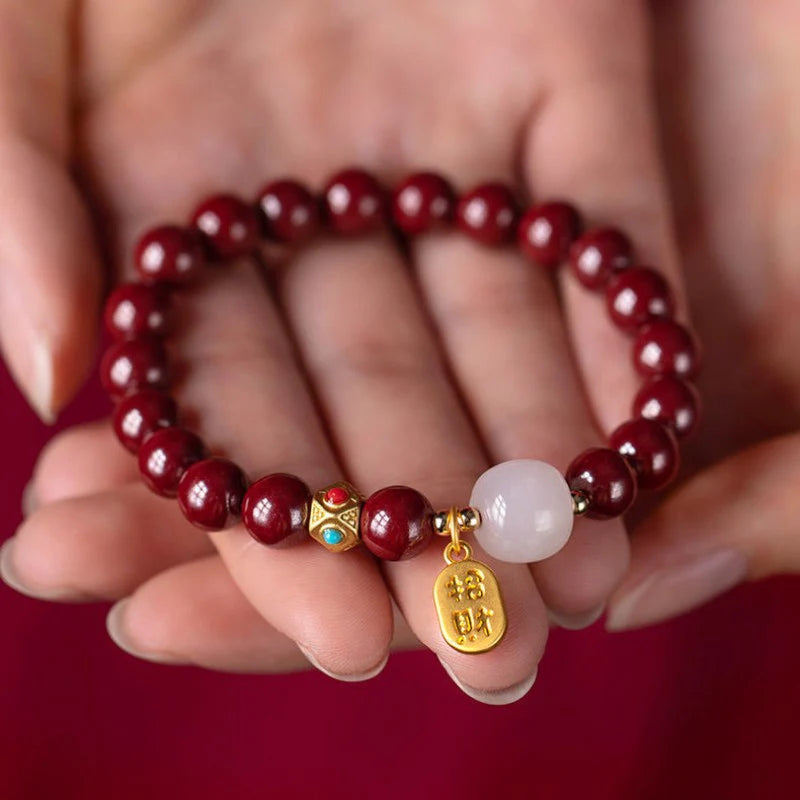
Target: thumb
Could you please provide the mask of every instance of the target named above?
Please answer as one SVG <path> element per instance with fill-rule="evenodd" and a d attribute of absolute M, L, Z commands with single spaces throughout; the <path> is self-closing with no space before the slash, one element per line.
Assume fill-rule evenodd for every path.
<path fill-rule="evenodd" d="M 96 326 L 95 322 L 101 275 L 88 214 L 67 170 L 70 151 L 69 112 L 69 3 L 65 0 L 39 0 L 29 3 L 0 0 L 0 221 L 0 342 L 7 364 L 29 402 L 43 420 L 50 422 L 80 384 L 92 360 Z"/>
<path fill-rule="evenodd" d="M 800 573 L 800 497 L 795 489 L 800 483 L 800 432 L 761 443 L 738 453 L 694 477 L 639 527 L 634 537 L 631 569 L 611 600 L 607 622 L 608 630 L 621 630 L 639 627 L 666 619 L 693 609 L 745 580 L 781 573 Z"/>

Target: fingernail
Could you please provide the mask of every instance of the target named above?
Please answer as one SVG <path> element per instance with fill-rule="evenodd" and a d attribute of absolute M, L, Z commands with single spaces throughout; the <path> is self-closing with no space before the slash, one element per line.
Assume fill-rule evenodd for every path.
<path fill-rule="evenodd" d="M 296 645 L 304 656 L 317 670 L 330 677 L 343 682 L 359 682 L 369 680 L 377 676 L 384 668 L 388 661 L 388 653 L 377 666 L 363 673 L 351 674 L 343 674 L 334 672 L 322 666 L 315 656 L 310 650 L 299 644 Z"/>
<path fill-rule="evenodd" d="M 30 480 L 23 490 L 21 497 L 21 507 L 23 515 L 26 518 L 35 512 L 38 507 L 38 500 L 36 496 L 35 487 L 33 480 Z"/>
<path fill-rule="evenodd" d="M 29 401 L 39 417 L 45 424 L 54 424 L 56 417 L 53 407 L 54 366 L 53 354 L 45 339 L 40 335 L 34 339 L 32 347 L 33 372 L 32 377 L 32 384 L 29 390 Z"/>
<path fill-rule="evenodd" d="M 535 669 L 532 675 L 521 682 L 505 689 L 490 691 L 480 690 L 466 684 L 458 678 L 451 668 L 442 658 L 437 656 L 444 670 L 455 684 L 469 697 L 484 704 L 493 705 L 507 705 L 518 701 L 530 691 L 536 680 L 539 669 Z"/>
<path fill-rule="evenodd" d="M 595 623 L 603 614 L 605 610 L 605 604 L 603 604 L 588 612 L 581 614 L 563 614 L 552 609 L 547 609 L 547 616 L 552 625 L 569 630 L 581 630 L 589 627 Z"/>
<path fill-rule="evenodd" d="M 109 611 L 106 620 L 106 626 L 108 634 L 114 643 L 125 652 L 137 658 L 160 664 L 188 664 L 188 660 L 167 651 L 161 651 L 141 650 L 132 644 L 125 628 L 124 617 L 128 600 L 124 599 L 116 603 Z"/>
<path fill-rule="evenodd" d="M 713 551 L 692 559 L 654 571 L 612 604 L 606 622 L 606 628 L 610 631 L 621 631 L 656 623 L 689 611 L 727 591 L 743 581 L 747 573 L 747 560 L 740 551 L 729 549 Z"/>

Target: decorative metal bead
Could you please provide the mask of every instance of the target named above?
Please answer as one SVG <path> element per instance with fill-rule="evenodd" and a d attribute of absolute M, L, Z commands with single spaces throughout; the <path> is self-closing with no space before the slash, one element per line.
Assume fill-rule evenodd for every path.
<path fill-rule="evenodd" d="M 360 540 L 360 518 L 363 500 L 355 488 L 346 482 L 337 482 L 316 492 L 312 500 L 308 523 L 309 535 L 331 552 L 343 552 L 359 544 Z"/>
<path fill-rule="evenodd" d="M 589 497 L 585 493 L 574 490 L 571 492 L 573 507 L 573 512 L 575 516 L 583 516 L 589 511 L 590 503 Z"/>
<path fill-rule="evenodd" d="M 481 517 L 478 509 L 471 507 L 466 507 L 458 510 L 456 517 L 456 523 L 461 533 L 469 533 L 473 532 L 479 528 L 481 524 Z M 435 512 L 432 518 L 432 524 L 435 534 L 442 536 L 450 536 L 450 532 L 448 526 L 448 520 L 449 510 Z"/>

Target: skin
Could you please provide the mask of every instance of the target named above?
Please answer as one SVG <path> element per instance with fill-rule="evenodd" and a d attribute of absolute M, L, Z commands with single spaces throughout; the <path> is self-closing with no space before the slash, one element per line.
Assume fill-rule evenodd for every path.
<path fill-rule="evenodd" d="M 594 4 L 521 3 L 501 16 L 489 1 L 462 3 L 456 17 L 451 4 L 398 2 L 356 7 L 351 3 L 132 3 L 121 10 L 99 2 L 83 4 L 77 23 L 80 47 L 65 35 L 66 8 L 0 7 L 37 41 L 57 42 L 58 46 L 27 48 L 18 35 L 6 43 L 17 58 L 27 57 L 23 81 L 4 78 L 5 153 L 14 199 L 10 240 L 2 242 L 2 299 L 12 283 L 19 299 L 0 316 L 0 333 L 8 362 L 43 417 L 57 410 L 72 393 L 92 346 L 95 328 L 86 321 L 98 295 L 100 244 L 120 271 L 136 234 L 157 220 L 185 219 L 199 196 L 226 188 L 252 196 L 264 178 L 290 173 L 316 186 L 341 165 L 361 163 L 389 182 L 408 170 L 434 165 L 466 187 L 485 178 L 503 178 L 534 198 L 576 197 L 590 224 L 613 223 L 631 232 L 641 261 L 658 265 L 678 288 L 680 315 L 686 316 L 649 92 L 649 47 L 644 6 L 629 1 Z M 636 383 L 628 362 L 629 343 L 609 327 L 600 298 L 587 296 L 567 274 L 561 280 L 563 312 L 551 281 L 510 251 L 490 251 L 444 234 L 419 240 L 406 262 L 387 239 L 318 243 L 295 258 L 289 268 L 241 262 L 190 293 L 175 349 L 191 365 L 178 398 L 196 413 L 201 434 L 255 475 L 285 469 L 318 486 L 345 475 L 367 492 L 397 481 L 416 486 L 438 507 L 466 501 L 475 478 L 490 463 L 521 457 L 541 458 L 564 470 L 570 458 L 628 417 Z M 24 592 L 59 600 L 117 600 L 108 624 L 116 641 L 135 655 L 160 661 L 260 672 L 296 669 L 308 662 L 343 679 L 367 678 L 381 668 L 390 646 L 428 645 L 462 689 L 485 702 L 509 702 L 531 687 L 546 642 L 547 614 L 576 627 L 595 618 L 629 566 L 628 541 L 621 523 L 580 522 L 567 549 L 534 567 L 495 564 L 514 624 L 497 650 L 478 658 L 462 657 L 443 645 L 431 610 L 430 587 L 443 562 L 437 545 L 409 563 L 377 565 L 358 550 L 335 558 L 311 542 L 292 548 L 262 549 L 240 527 L 207 538 L 183 522 L 175 505 L 151 496 L 138 484 L 131 460 L 95 423 L 57 436 L 42 455 L 32 482 L 30 515 L 2 554 L 3 577 Z M 637 544 L 633 576 L 648 567 L 638 543 L 659 537 L 650 520 Z M 31 344 L 29 319 L 48 320 L 46 346 Z M 22 100 L 43 81 L 49 94 L 34 114 Z M 68 165 L 82 177 L 80 194 L 67 181 Z M 42 349 L 53 379 L 42 381 Z"/>

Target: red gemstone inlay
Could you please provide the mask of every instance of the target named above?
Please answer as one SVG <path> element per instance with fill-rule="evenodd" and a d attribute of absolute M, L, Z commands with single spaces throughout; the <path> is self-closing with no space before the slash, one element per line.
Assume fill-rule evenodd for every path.
<path fill-rule="evenodd" d="M 338 487 L 333 487 L 326 491 L 324 498 L 326 503 L 333 506 L 343 505 L 349 498 L 349 493 L 344 488 Z"/>

